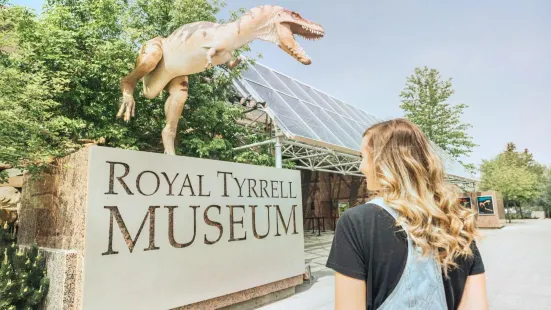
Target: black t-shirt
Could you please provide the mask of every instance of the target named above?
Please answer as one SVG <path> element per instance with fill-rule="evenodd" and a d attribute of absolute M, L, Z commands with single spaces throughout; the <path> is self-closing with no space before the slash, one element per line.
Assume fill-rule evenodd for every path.
<path fill-rule="evenodd" d="M 374 204 L 365 204 L 350 209 L 344 212 L 338 221 L 332 246 L 327 263 L 327 267 L 347 276 L 363 280 L 367 282 L 367 309 L 377 309 L 391 293 L 396 286 L 403 272 L 407 258 L 407 234 L 396 226 L 394 218 L 385 210 Z M 447 279 L 443 274 L 443 279 L 448 309 L 457 309 L 461 298 L 468 275 L 484 273 L 484 266 L 475 242 L 471 246 L 475 255 L 471 259 L 463 258 L 455 262 L 460 266 L 449 271 Z"/>

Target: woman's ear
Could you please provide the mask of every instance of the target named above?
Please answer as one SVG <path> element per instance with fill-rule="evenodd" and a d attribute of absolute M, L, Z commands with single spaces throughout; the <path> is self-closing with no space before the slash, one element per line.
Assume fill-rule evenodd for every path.
<path fill-rule="evenodd" d="M 373 156 L 369 156 L 367 162 L 367 171 L 366 175 L 367 179 L 367 187 L 369 191 L 376 191 L 380 189 L 380 183 L 377 176 L 377 170 L 376 165 L 375 165 Z"/>

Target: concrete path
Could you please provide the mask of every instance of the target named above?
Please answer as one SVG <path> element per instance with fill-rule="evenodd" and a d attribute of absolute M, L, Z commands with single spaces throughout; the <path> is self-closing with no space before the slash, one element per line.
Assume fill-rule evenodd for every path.
<path fill-rule="evenodd" d="M 526 220 L 508 224 L 505 228 L 497 230 L 482 230 L 483 239 L 479 241 L 479 247 L 486 268 L 488 295 L 491 310 L 514 310 L 527 309 L 536 310 L 551 309 L 551 220 Z M 321 237 L 309 234 L 305 235 L 305 250 L 306 260 L 311 266 L 314 277 L 313 283 L 300 286 L 297 290 L 297 294 L 286 299 L 260 308 L 266 310 L 292 310 L 296 309 L 305 310 L 328 310 L 334 308 L 334 272 L 324 267 L 331 244 L 333 233 L 322 233 Z"/>
<path fill-rule="evenodd" d="M 517 221 L 500 230 L 486 230 L 482 232 L 486 237 L 480 241 L 480 250 L 485 266 L 487 277 L 488 298 L 492 309 L 506 310 L 521 309 L 551 309 L 551 220 L 533 220 Z"/>
<path fill-rule="evenodd" d="M 306 310 L 310 309 L 323 310 L 330 310 L 334 309 L 334 271 L 325 267 L 333 239 L 333 232 L 327 232 L 323 233 L 319 236 L 308 231 L 305 235 L 305 256 L 306 264 L 310 266 L 313 277 L 311 284 L 305 283 L 297 288 L 297 293 L 287 299 L 259 308 L 265 310 Z"/>

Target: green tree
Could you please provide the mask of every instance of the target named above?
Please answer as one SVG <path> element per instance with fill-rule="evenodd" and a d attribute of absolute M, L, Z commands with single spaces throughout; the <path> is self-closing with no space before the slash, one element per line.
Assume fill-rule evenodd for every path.
<path fill-rule="evenodd" d="M 505 200 L 506 208 L 510 202 L 518 202 L 519 204 L 523 202 L 534 202 L 541 194 L 544 177 L 544 167 L 535 161 L 527 149 L 523 152 L 516 152 L 516 146 L 512 143 L 508 143 L 506 150 L 491 160 L 484 160 L 481 166 L 481 179 L 480 190 L 495 190 L 501 192 Z"/>
<path fill-rule="evenodd" d="M 69 149 L 75 146 L 70 133 L 76 131 L 82 125 L 58 113 L 52 113 L 61 106 L 54 98 L 56 94 L 62 87 L 55 88 L 49 87 L 50 83 L 62 84 L 62 82 L 50 76 L 40 68 L 41 64 L 27 61 L 35 52 L 27 48 L 22 38 L 36 26 L 35 16 L 22 7 L 5 7 L 5 1 L 0 0 L 0 28 L 3 32 L 0 36 L 0 87 L 0 132 L 0 163 L 16 166 L 45 163 L 52 156 L 60 155 L 62 150 Z"/>
<path fill-rule="evenodd" d="M 17 46 L 10 49 L 3 48 L 0 55 L 0 90 L 0 162 L 14 166 L 32 168 L 48 162 L 53 156 L 61 156 L 78 148 L 80 139 L 104 140 L 107 146 L 158 152 L 163 150 L 160 133 L 164 125 L 164 104 L 166 94 L 149 101 L 143 97 L 140 83 L 136 91 L 136 116 L 129 124 L 115 118 L 121 98 L 119 80 L 133 68 L 139 48 L 143 42 L 157 36 L 165 36 L 183 24 L 200 20 L 216 21 L 215 15 L 224 5 L 224 1 L 190 0 L 102 0 L 47 0 L 39 17 L 22 7 L 7 5 L 6 0 L 0 0 L 2 11 L 1 27 L 7 35 L 1 36 L 2 46 Z M 230 79 L 239 74 L 245 65 L 241 66 L 229 72 L 220 67 L 190 77 L 190 93 L 179 126 L 176 149 L 178 154 L 224 160 L 235 160 L 266 164 L 267 160 L 256 158 L 264 156 L 255 152 L 241 152 L 235 155 L 232 148 L 251 139 L 250 131 L 234 121 L 241 117 L 243 109 L 238 105 L 229 105 L 227 101 L 236 101 Z"/>
<path fill-rule="evenodd" d="M 451 79 L 443 80 L 436 69 L 430 69 L 426 66 L 422 68 L 415 68 L 414 73 L 407 78 L 406 85 L 400 95 L 402 99 L 400 107 L 404 110 L 405 116 L 418 126 L 429 139 L 444 150 L 448 152 L 453 158 L 458 159 L 462 156 L 467 156 L 471 153 L 473 148 L 477 146 L 473 141 L 472 137 L 468 135 L 467 130 L 472 127 L 470 124 L 461 122 L 461 117 L 464 111 L 468 106 L 464 104 L 452 105 L 446 102 L 454 92 L 452 88 Z M 470 169 L 474 169 L 473 164 L 463 164 Z"/>
<path fill-rule="evenodd" d="M 551 166 L 546 168 L 546 170 L 544 174 L 543 183 L 542 189 L 540 197 L 539 196 L 536 203 L 542 207 L 543 207 L 544 211 L 546 211 L 546 215 L 547 217 L 551 217 Z"/>

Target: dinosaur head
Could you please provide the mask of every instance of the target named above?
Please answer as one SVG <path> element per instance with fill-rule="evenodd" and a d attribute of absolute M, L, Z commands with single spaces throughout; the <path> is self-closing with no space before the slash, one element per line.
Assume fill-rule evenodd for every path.
<path fill-rule="evenodd" d="M 314 40 L 322 38 L 324 35 L 324 31 L 321 25 L 304 18 L 298 13 L 282 8 L 278 8 L 278 12 L 273 19 L 275 30 L 277 34 L 277 38 L 276 42 L 280 48 L 303 64 L 307 65 L 311 64 L 311 60 L 295 39 L 294 34 L 310 40 Z"/>

